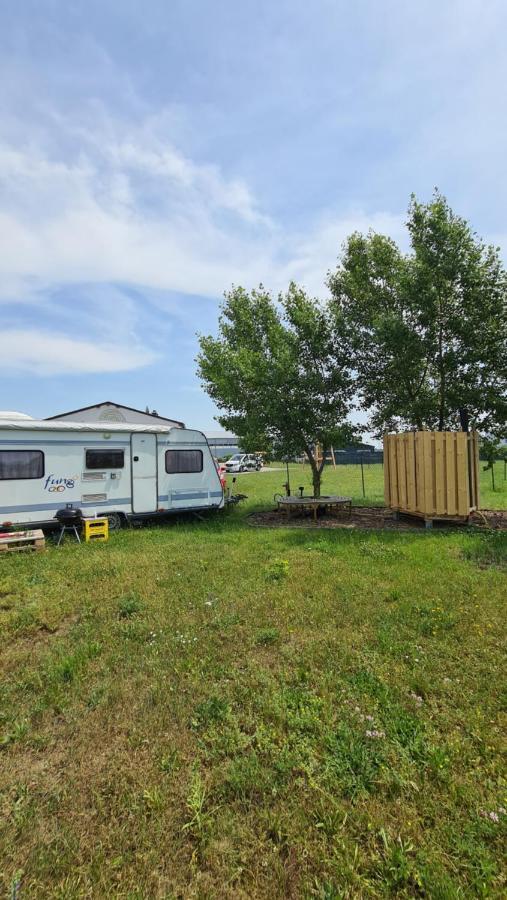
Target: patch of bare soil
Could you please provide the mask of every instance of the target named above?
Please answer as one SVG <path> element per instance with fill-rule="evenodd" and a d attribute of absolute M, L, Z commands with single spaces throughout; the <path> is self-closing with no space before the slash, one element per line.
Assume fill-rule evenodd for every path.
<path fill-rule="evenodd" d="M 318 529 L 338 528 L 406 531 L 424 529 L 425 524 L 422 518 L 400 514 L 398 519 L 388 507 L 353 507 L 351 517 L 345 512 L 337 516 L 319 515 L 315 523 L 311 514 L 287 517 L 286 513 L 277 510 L 255 513 L 248 517 L 249 524 L 254 527 L 293 527 Z M 490 528 L 498 530 L 507 530 L 507 510 L 482 510 L 471 516 L 468 524 L 481 528 Z M 466 522 L 434 521 L 434 529 L 454 527 L 463 528 Z"/>
<path fill-rule="evenodd" d="M 484 509 L 479 512 L 475 513 L 471 516 L 470 523 L 475 526 L 475 525 L 501 530 L 507 530 L 507 510 L 488 510 Z"/>

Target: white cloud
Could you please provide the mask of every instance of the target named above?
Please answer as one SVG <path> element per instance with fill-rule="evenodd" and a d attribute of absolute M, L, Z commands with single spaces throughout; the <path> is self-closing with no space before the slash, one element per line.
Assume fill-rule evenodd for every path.
<path fill-rule="evenodd" d="M 55 112 L 47 118 L 58 126 L 61 150 L 42 138 L 38 129 L 36 142 L 28 126 L 25 140 L 21 140 L 18 127 L 15 137 L 0 139 L 0 182 L 3 194 L 0 235 L 3 250 L 0 260 L 0 297 L 23 296 L 28 291 L 56 283 L 121 282 L 216 297 L 232 281 L 242 280 L 255 271 L 255 259 L 263 256 L 273 228 L 268 217 L 260 212 L 248 187 L 241 178 L 226 178 L 217 166 L 190 161 L 157 133 L 157 124 L 148 119 L 136 127 L 111 118 L 94 106 L 93 126 L 89 120 L 90 110 L 83 111 L 81 119 L 64 119 Z"/>
<path fill-rule="evenodd" d="M 0 222 L 0 299 L 22 299 L 55 284 L 115 282 L 217 298 L 232 282 L 251 286 L 261 281 L 279 290 L 291 278 L 303 279 L 312 290 L 321 290 L 327 269 L 334 264 L 341 241 L 353 227 L 366 228 L 379 222 L 399 230 L 397 217 L 370 217 L 360 214 L 335 221 L 330 217 L 303 236 L 276 226 L 259 208 L 247 184 L 239 178 L 227 178 L 215 165 L 197 164 L 182 155 L 145 122 L 135 129 L 105 117 L 103 112 L 92 132 L 88 122 L 60 122 L 63 147 L 78 133 L 80 141 L 74 155 L 49 153 L 42 142 L 0 143 L 0 170 L 4 199 Z"/>
<path fill-rule="evenodd" d="M 124 371 L 141 367 L 153 361 L 156 355 L 145 349 L 111 343 L 96 343 L 92 341 L 76 339 L 60 334 L 49 334 L 33 330 L 11 329 L 0 332 L 0 371 L 14 374 L 20 371 L 37 375 L 105 373 Z"/>
<path fill-rule="evenodd" d="M 47 110 L 48 135 L 39 124 L 36 130 L 18 121 L 15 133 L 0 121 L 0 186 L 3 198 L 0 214 L 0 304 L 9 314 L 0 337 L 0 369 L 40 374 L 108 372 L 136 369 L 157 359 L 158 335 L 148 328 L 149 312 L 127 294 L 130 287 L 160 292 L 159 310 L 164 310 L 164 292 L 218 298 L 232 283 L 253 287 L 261 281 L 275 292 L 285 289 L 292 278 L 316 294 L 322 293 L 327 270 L 335 264 L 340 245 L 350 231 L 375 227 L 399 237 L 403 220 L 395 215 L 355 213 L 340 218 L 329 215 L 302 233 L 279 226 L 262 211 L 245 180 L 226 176 L 217 166 L 190 160 L 170 143 L 165 116 L 146 118 L 133 125 L 112 117 L 96 103 L 71 117 Z M 55 290 L 77 298 L 65 301 L 59 321 Z M 30 305 L 34 313 L 27 328 L 18 314 L 22 306 Z M 76 296 L 82 285 L 88 285 L 86 301 Z M 71 315 L 75 315 L 75 327 L 70 328 Z"/>
<path fill-rule="evenodd" d="M 121 7 L 121 28 L 111 26 L 116 17 L 87 15 L 83 33 L 65 31 L 66 16 L 33 15 L 10 42 L 8 28 L 3 29 L 10 52 L 2 53 L 0 74 L 3 90 L 0 124 L 0 367 L 35 372 L 116 371 L 148 364 L 162 346 L 180 294 L 217 298 L 233 283 L 252 287 L 260 281 L 277 293 L 293 278 L 318 295 L 348 233 L 375 228 L 405 245 L 407 237 L 397 198 L 395 210 L 354 208 L 339 199 L 323 210 L 322 195 L 350 179 L 349 197 L 400 197 L 399 187 L 427 191 L 436 182 L 445 192 L 451 173 L 458 172 L 457 208 L 469 215 L 461 200 L 475 194 L 490 206 L 491 174 L 502 170 L 506 131 L 499 111 L 507 57 L 502 52 L 502 1 L 492 0 L 485 15 L 479 0 L 432 3 L 432 14 L 414 4 L 395 3 L 387 18 L 382 5 L 371 3 L 368 17 L 353 14 L 345 16 L 326 0 L 318 17 L 307 4 L 296 4 L 292 18 L 274 4 L 273 19 L 258 18 L 247 31 L 230 16 L 193 29 L 182 72 L 178 53 L 166 68 L 166 42 L 161 58 L 143 58 L 154 34 L 169 26 L 165 3 L 147 17 Z M 221 154 L 256 174 L 268 200 L 261 204 L 246 179 L 209 161 L 218 145 Z M 307 208 L 310 184 L 321 212 L 294 226 L 286 209 Z M 349 78 L 351 55 L 337 53 L 339 35 L 355 56 L 363 47 L 367 64 Z M 125 65 L 123 28 L 127 19 L 141 53 Z M 333 163 L 345 178 L 334 178 L 332 167 L 318 171 L 321 144 L 337 154 Z M 302 185 L 302 202 L 284 206 L 286 191 Z M 188 301 L 177 313 L 194 327 L 195 305 Z M 286 210 L 287 224 L 272 219 L 265 204 Z M 229 73 L 240 60 L 235 79 L 227 76 L 225 94 L 220 71 L 225 59 Z M 142 300 L 143 290 L 157 297 L 155 314 Z M 214 78 L 214 65 L 218 76 L 209 95 L 202 79 Z M 311 68 L 300 66 L 307 50 L 313 52 Z M 270 190 L 275 178 L 284 188 L 275 198 Z M 496 201 L 501 210 L 502 180 L 497 178 Z M 212 53 L 192 57 L 204 44 Z M 213 40 L 216 25 L 221 39 Z"/>

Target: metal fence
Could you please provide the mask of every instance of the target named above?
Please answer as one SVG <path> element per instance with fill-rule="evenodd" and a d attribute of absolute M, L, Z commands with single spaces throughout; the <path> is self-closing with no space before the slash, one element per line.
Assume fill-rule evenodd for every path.
<path fill-rule="evenodd" d="M 365 452 L 357 451 L 334 451 L 335 462 L 338 465 L 363 464 L 365 466 L 372 464 L 376 464 L 383 463 L 383 450 Z M 326 459 L 326 464 L 332 464 L 332 459 L 330 455 L 329 459 Z"/>

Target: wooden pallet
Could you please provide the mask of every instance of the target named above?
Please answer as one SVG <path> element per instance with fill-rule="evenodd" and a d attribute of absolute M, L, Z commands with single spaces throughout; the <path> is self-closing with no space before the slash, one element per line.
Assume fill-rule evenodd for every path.
<path fill-rule="evenodd" d="M 14 532 L 6 534 L 0 534 L 0 552 L 5 551 L 9 551 L 13 552 L 27 550 L 32 550 L 39 552 L 45 549 L 45 539 L 43 531 L 40 528 L 35 530 Z"/>

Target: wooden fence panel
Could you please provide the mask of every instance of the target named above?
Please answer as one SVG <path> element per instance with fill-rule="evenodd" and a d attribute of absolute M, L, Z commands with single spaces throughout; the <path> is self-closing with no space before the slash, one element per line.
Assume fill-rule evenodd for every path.
<path fill-rule="evenodd" d="M 453 517 L 467 518 L 479 504 L 478 438 L 476 433 L 452 432 L 432 432 L 427 431 L 384 435 L 384 495 L 386 504 L 393 509 L 422 516 L 427 519 Z"/>

